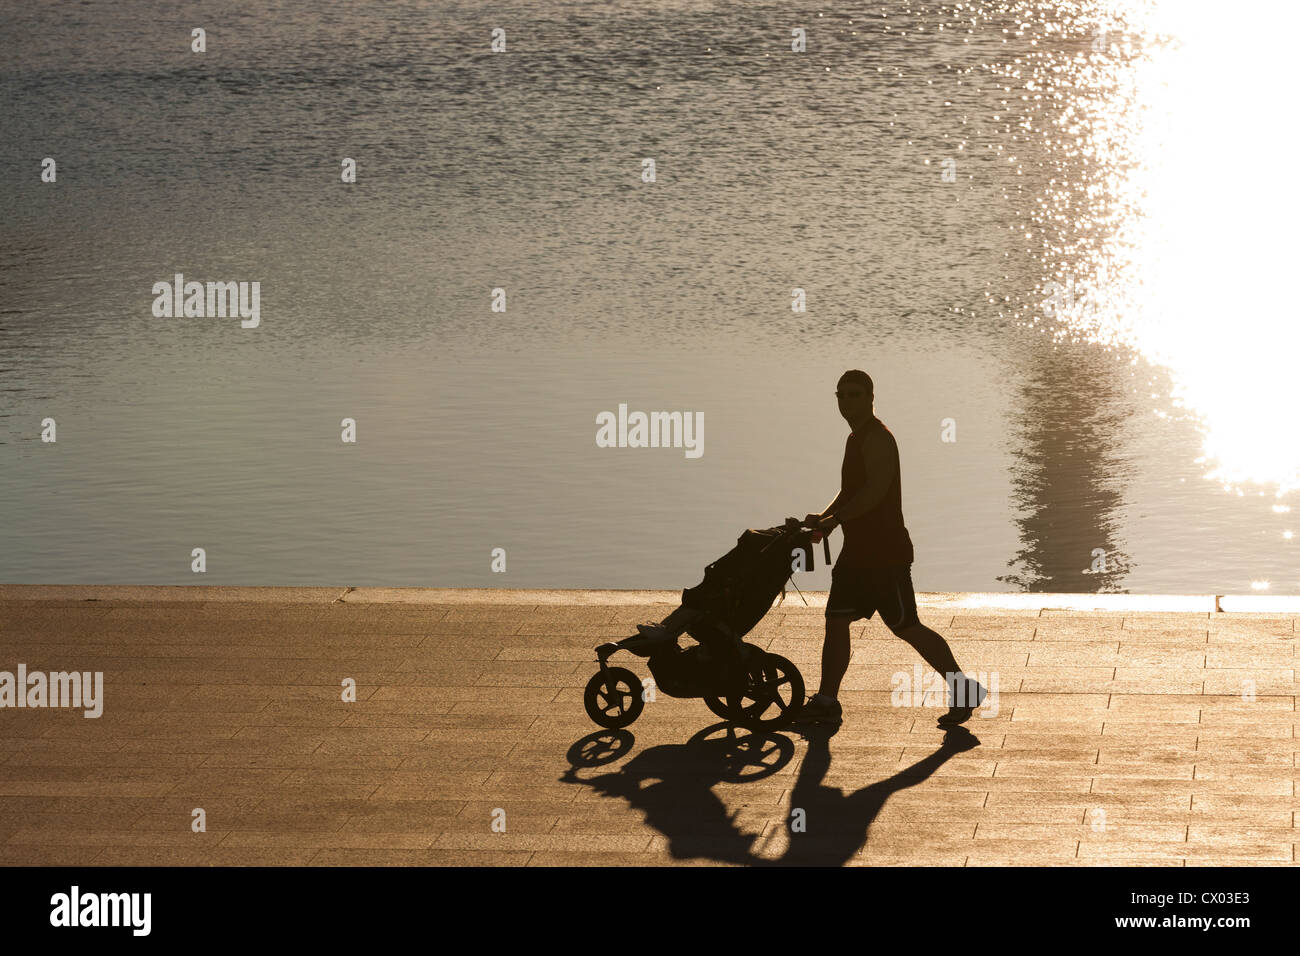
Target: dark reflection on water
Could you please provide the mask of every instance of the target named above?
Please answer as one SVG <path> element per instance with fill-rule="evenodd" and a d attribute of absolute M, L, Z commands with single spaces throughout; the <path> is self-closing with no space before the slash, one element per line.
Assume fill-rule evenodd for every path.
<path fill-rule="evenodd" d="M 1117 440 L 1135 413 L 1122 386 L 1117 384 L 1113 362 L 1100 360 L 1085 347 L 1041 348 L 1026 361 L 1026 378 L 1017 387 L 1019 399 L 1011 440 L 1015 462 L 1012 471 L 1021 546 L 1012 563 L 1018 570 L 997 578 L 1026 591 L 1053 592 L 1119 591 L 1128 569 L 1121 512 L 1130 465 L 1123 456 Z"/>

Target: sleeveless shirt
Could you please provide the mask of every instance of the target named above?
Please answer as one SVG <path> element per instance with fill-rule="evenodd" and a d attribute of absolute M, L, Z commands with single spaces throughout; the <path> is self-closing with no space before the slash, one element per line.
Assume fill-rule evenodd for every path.
<path fill-rule="evenodd" d="M 884 496 L 870 511 L 843 522 L 844 544 L 835 565 L 856 568 L 879 568 L 897 564 L 911 564 L 914 559 L 913 545 L 905 525 L 901 509 L 901 468 L 897 456 L 897 444 L 892 434 L 879 419 L 873 417 L 871 429 L 880 429 L 894 448 L 895 462 L 889 486 Z M 867 472 L 862 451 L 862 436 L 851 433 L 847 439 L 841 471 L 841 489 L 844 501 L 848 501 L 866 484 Z"/>

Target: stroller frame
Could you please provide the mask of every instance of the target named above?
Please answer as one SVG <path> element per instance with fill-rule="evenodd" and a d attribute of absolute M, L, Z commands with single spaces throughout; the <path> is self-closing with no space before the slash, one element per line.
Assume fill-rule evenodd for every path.
<path fill-rule="evenodd" d="M 702 698 L 715 715 L 753 730 L 774 730 L 786 726 L 804 704 L 804 681 L 795 664 L 746 640 L 715 610 L 687 603 L 688 593 L 705 587 L 684 590 L 682 607 L 692 607 L 700 612 L 683 630 L 699 643 L 684 650 L 679 643 L 680 634 L 652 635 L 640 634 L 596 647 L 598 671 L 587 684 L 583 702 L 589 716 L 597 724 L 612 730 L 628 726 L 639 716 L 646 702 L 641 681 L 632 670 L 607 664 L 610 657 L 622 649 L 647 659 L 657 689 L 674 698 Z M 829 543 L 820 529 L 807 527 L 793 517 L 783 525 L 763 533 L 777 533 L 758 553 L 764 556 L 769 548 L 780 547 L 786 555 L 799 548 L 807 553 L 812 571 L 811 543 L 821 539 L 827 564 L 831 561 Z M 770 601 L 760 616 L 744 630 L 747 634 L 773 606 Z M 710 572 L 723 558 L 706 569 L 706 584 Z M 791 583 L 792 570 L 784 581 Z"/>

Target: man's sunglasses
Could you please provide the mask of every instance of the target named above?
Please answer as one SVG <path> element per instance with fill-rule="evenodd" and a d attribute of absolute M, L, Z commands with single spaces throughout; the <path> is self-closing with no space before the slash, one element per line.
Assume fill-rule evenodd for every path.
<path fill-rule="evenodd" d="M 855 390 L 851 391 L 836 391 L 835 394 L 838 398 L 859 398 L 864 397 L 864 392 L 860 390 Z"/>

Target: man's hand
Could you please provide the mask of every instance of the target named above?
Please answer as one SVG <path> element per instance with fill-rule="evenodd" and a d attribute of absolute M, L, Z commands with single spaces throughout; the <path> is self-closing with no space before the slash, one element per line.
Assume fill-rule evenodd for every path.
<path fill-rule="evenodd" d="M 804 520 L 804 524 L 811 525 L 816 527 L 824 532 L 828 532 L 834 528 L 837 523 L 832 519 L 828 519 L 820 514 L 809 513 Z"/>

